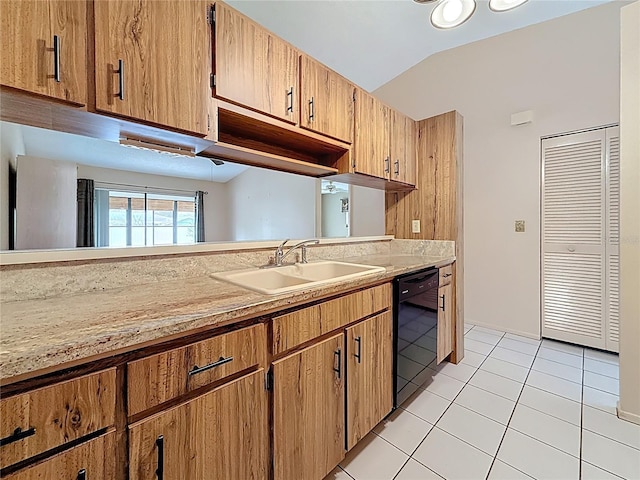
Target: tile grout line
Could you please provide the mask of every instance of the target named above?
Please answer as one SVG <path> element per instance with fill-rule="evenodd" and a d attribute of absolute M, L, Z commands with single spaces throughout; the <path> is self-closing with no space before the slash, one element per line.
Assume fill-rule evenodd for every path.
<path fill-rule="evenodd" d="M 526 385 L 526 382 L 533 367 L 530 367 L 524 380 L 523 385 L 516 400 L 513 411 L 512 411 L 506 426 L 505 430 L 499 443 L 498 448 L 496 451 L 496 454 L 493 459 L 489 470 L 486 475 L 485 480 L 487 480 L 494 465 L 500 450 L 505 437 L 509 429 L 509 425 L 512 419 L 521 397 L 523 392 Z M 534 362 L 543 342 L 541 341 L 536 352 L 534 359 Z M 506 462 L 502 462 L 519 471 L 521 471 L 515 467 L 514 467 Z"/>
<path fill-rule="evenodd" d="M 433 424 L 433 428 L 429 432 L 416 447 L 409 457 L 414 459 L 414 460 L 427 468 L 432 471 L 427 465 L 425 465 L 417 459 L 413 457 L 416 452 L 424 442 L 428 436 L 432 432 L 434 428 L 437 428 L 437 424 L 440 420 L 446 413 L 453 404 L 464 388 L 468 385 L 470 381 L 487 359 L 489 355 L 488 354 L 485 358 L 475 370 L 474 374 L 465 382 L 462 388 L 455 396 L 452 400 L 445 399 L 450 402 L 448 406 Z M 463 440 L 439 428 L 438 430 L 442 431 L 467 444 L 485 454 L 487 453 L 483 451 Z M 445 398 L 433 392 L 428 392 L 441 398 Z M 496 348 L 497 344 L 494 345 L 489 354 Z M 504 338 L 504 333 L 500 338 L 500 339 Z M 436 471 L 435 473 L 440 476 Z M 489 473 L 491 469 L 490 467 Z"/>
<path fill-rule="evenodd" d="M 584 418 L 584 387 L 585 389 L 584 380 L 584 350 L 583 348 L 582 365 L 582 378 L 580 415 L 580 429 L 579 452 L 579 478 L 582 479 L 583 446 L 583 440 Z"/>

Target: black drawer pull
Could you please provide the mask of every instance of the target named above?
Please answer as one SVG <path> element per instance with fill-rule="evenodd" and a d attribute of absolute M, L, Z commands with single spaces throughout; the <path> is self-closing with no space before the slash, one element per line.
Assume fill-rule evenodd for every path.
<path fill-rule="evenodd" d="M 445 311 L 445 296 L 444 294 L 439 297 L 442 299 L 442 305 L 440 307 L 443 312 Z"/>
<path fill-rule="evenodd" d="M 217 361 L 202 367 L 194 366 L 191 371 L 188 372 L 189 376 L 197 374 L 233 361 L 233 356 L 226 358 L 222 357 Z"/>
<path fill-rule="evenodd" d="M 86 480 L 87 478 L 86 471 L 85 469 L 81 469 L 78 473 L 77 478 L 77 480 Z"/>
<path fill-rule="evenodd" d="M 120 59 L 118 61 L 118 69 L 114 72 L 118 74 L 118 82 L 119 90 L 116 94 L 116 97 L 120 99 L 120 100 L 124 100 L 125 96 L 125 91 L 124 68 L 124 60 Z"/>
<path fill-rule="evenodd" d="M 339 347 L 335 352 L 334 350 L 334 356 L 337 357 L 337 368 L 334 367 L 333 369 L 337 374 L 338 379 L 342 378 L 341 377 L 341 351 Z"/>
<path fill-rule="evenodd" d="M 354 355 L 358 362 L 359 363 L 361 363 L 361 337 L 359 336 L 354 339 L 357 344 L 357 353 L 355 354 Z"/>
<path fill-rule="evenodd" d="M 57 35 L 53 35 L 53 43 L 54 65 L 54 80 L 57 82 L 61 82 L 60 65 L 60 37 Z"/>
<path fill-rule="evenodd" d="M 447 278 L 453 275 L 449 273 L 447 273 L 443 275 L 443 278 Z"/>
<path fill-rule="evenodd" d="M 34 435 L 36 432 L 36 428 L 32 427 L 24 431 L 19 427 L 14 430 L 14 432 L 10 435 L 1 439 L 0 440 L 0 447 L 7 445 Z"/>
<path fill-rule="evenodd" d="M 156 472 L 157 480 L 163 480 L 164 476 L 164 439 L 163 435 L 157 436 L 156 444 L 158 451 L 157 469 Z"/>

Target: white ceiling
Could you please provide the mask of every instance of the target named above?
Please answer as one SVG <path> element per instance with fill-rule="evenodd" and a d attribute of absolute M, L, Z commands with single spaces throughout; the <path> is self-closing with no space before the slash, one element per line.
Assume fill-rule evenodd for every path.
<path fill-rule="evenodd" d="M 155 152 L 125 147 L 117 143 L 99 139 L 26 126 L 19 126 L 25 147 L 25 155 L 71 162 L 84 165 L 149 174 L 209 181 L 224 183 L 252 167 L 226 162 L 221 166 L 214 165 L 209 159 L 201 157 L 192 158 L 171 156 Z"/>
<path fill-rule="evenodd" d="M 449 30 L 439 30 L 431 26 L 429 17 L 434 4 L 418 4 L 410 0 L 230 0 L 228 3 L 289 42 L 322 62 L 366 90 L 373 91 L 434 53 L 473 42 L 615 0 L 530 0 L 520 7 L 508 12 L 494 13 L 488 9 L 488 0 L 478 0 L 477 8 L 472 18 L 460 27 Z"/>

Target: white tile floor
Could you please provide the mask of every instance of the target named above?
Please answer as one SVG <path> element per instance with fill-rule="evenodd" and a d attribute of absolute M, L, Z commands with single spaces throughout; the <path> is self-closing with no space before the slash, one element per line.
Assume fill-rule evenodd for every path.
<path fill-rule="evenodd" d="M 416 344 L 405 350 L 408 357 L 401 367 L 415 380 L 407 383 L 400 394 L 405 403 L 350 452 L 340 466 L 325 479 L 385 480 L 462 479 L 544 479 L 569 480 L 640 479 L 640 426 L 620 420 L 615 415 L 618 396 L 618 356 L 549 340 L 538 341 L 469 324 L 465 328 L 466 357 L 459 365 L 431 363 L 427 368 L 410 358 L 423 361 L 429 354 Z"/>

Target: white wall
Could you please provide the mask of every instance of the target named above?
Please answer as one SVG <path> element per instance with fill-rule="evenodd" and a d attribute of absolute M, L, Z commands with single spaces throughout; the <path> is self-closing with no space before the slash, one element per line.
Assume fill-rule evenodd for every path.
<path fill-rule="evenodd" d="M 417 65 L 375 92 L 377 96 L 415 119 L 421 119 L 456 109 L 464 116 L 464 164 L 465 320 L 535 337 L 540 333 L 540 136 L 619 122 L 619 25 L 620 3 L 614 2 L 574 14 L 436 54 Z M 510 114 L 524 110 L 534 110 L 533 124 L 510 127 Z M 518 218 L 526 221 L 526 233 L 514 233 L 514 222 Z"/>
<path fill-rule="evenodd" d="M 349 192 L 337 192 L 335 193 L 326 193 L 321 195 L 321 231 L 322 237 L 328 237 L 332 238 L 345 237 L 349 237 L 349 212 L 342 212 L 342 199 L 349 199 Z"/>
<path fill-rule="evenodd" d="M 77 175 L 75 163 L 25 156 L 17 156 L 16 213 L 16 250 L 66 248 L 75 248 L 77 241 L 76 235 L 77 223 Z"/>
<path fill-rule="evenodd" d="M 640 339 L 640 246 L 640 53 L 640 3 L 637 1 L 621 10 L 621 113 L 620 117 L 621 137 L 620 262 L 621 266 L 620 275 L 620 395 L 619 416 L 640 424 Z"/>
<path fill-rule="evenodd" d="M 351 193 L 350 209 L 351 213 L 351 236 L 377 236 L 385 234 L 385 191 L 369 188 L 357 186 L 351 186 Z"/>
<path fill-rule="evenodd" d="M 255 168 L 250 168 L 228 182 L 229 210 L 231 220 L 230 231 L 232 240 L 284 239 L 288 238 L 297 239 L 314 238 L 316 226 L 316 210 L 317 180 L 314 178 Z"/>
<path fill-rule="evenodd" d="M 209 192 L 204 197 L 205 231 L 205 241 L 209 242 L 216 241 L 226 241 L 231 239 L 229 227 L 229 209 L 227 201 L 227 189 L 226 184 L 214 182 L 147 174 L 111 169 L 106 169 L 78 164 L 78 178 L 86 178 L 101 182 L 113 183 L 189 191 L 194 192 L 198 190 Z"/>
<path fill-rule="evenodd" d="M 8 123 L 4 122 L 0 122 L 0 250 L 7 250 L 9 246 L 9 212 L 8 208 L 9 198 L 9 171 L 11 167 L 15 170 L 17 155 L 25 155 L 25 147 L 20 128 L 18 125 Z"/>

